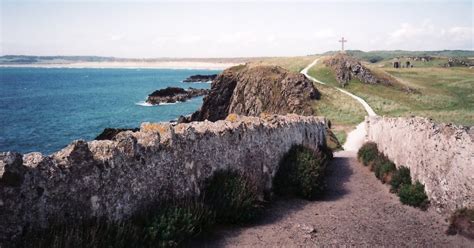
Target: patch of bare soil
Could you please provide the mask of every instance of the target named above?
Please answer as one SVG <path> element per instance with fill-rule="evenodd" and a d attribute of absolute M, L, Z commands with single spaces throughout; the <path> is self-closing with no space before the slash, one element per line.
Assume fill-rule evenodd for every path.
<path fill-rule="evenodd" d="M 330 166 L 328 178 L 328 193 L 322 200 L 313 202 L 296 199 L 277 200 L 266 212 L 265 216 L 255 225 L 244 227 L 228 227 L 217 230 L 213 236 L 203 238 L 192 243 L 191 246 L 206 247 L 281 247 L 312 246 L 368 246 L 453 247 L 474 247 L 474 242 L 460 235 L 450 236 L 445 234 L 449 223 L 431 209 L 424 211 L 408 206 L 402 205 L 396 195 L 389 193 L 389 187 L 380 183 L 368 169 L 357 162 L 354 152 L 341 151 L 337 153 Z"/>

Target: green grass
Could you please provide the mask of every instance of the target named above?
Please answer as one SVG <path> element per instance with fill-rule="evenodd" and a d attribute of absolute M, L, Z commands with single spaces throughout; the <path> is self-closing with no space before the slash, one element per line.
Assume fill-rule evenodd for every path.
<path fill-rule="evenodd" d="M 326 117 L 336 126 L 348 126 L 353 127 L 363 121 L 366 113 L 362 106 L 357 101 L 346 95 L 336 90 L 331 87 L 315 83 L 315 87 L 321 92 L 321 99 L 317 101 L 314 101 L 313 107 L 317 115 Z M 252 63 L 264 65 L 277 65 L 294 72 L 299 72 L 315 60 L 318 56 L 302 56 L 300 57 L 283 57 L 267 58 L 252 62 Z"/>
<path fill-rule="evenodd" d="M 317 56 L 301 56 L 299 57 L 278 57 L 264 58 L 260 60 L 256 61 L 253 61 L 252 63 L 264 65 L 275 65 L 280 66 L 290 71 L 297 72 L 299 72 L 315 60 Z"/>
<path fill-rule="evenodd" d="M 364 84 L 357 80 L 351 80 L 345 89 L 359 96 L 368 102 L 377 114 L 389 116 L 409 116 L 413 115 L 431 118 L 437 122 L 448 122 L 470 126 L 474 125 L 474 70 L 460 67 L 450 68 L 431 67 L 423 68 L 396 69 L 390 68 L 381 68 L 374 65 L 369 67 L 375 71 L 386 73 L 396 78 L 402 84 L 391 87 L 380 85 L 372 85 Z M 310 75 L 322 81 L 334 86 L 339 86 L 331 70 L 321 62 L 309 71 Z M 408 86 L 418 90 L 421 94 L 409 93 L 402 91 L 400 86 Z"/>
<path fill-rule="evenodd" d="M 334 126 L 343 125 L 355 126 L 364 120 L 366 113 L 362 106 L 356 100 L 345 94 L 333 88 L 334 87 L 319 84 L 315 84 L 315 87 L 321 92 L 321 96 L 320 100 L 314 102 L 313 107 L 317 115 L 324 116 L 331 121 Z"/>
<path fill-rule="evenodd" d="M 438 58 L 433 58 L 432 60 L 424 62 L 423 61 L 419 61 L 409 60 L 408 61 L 410 61 L 410 64 L 414 66 L 414 68 L 402 68 L 398 70 L 400 70 L 409 69 L 407 70 L 419 68 L 440 67 L 444 65 L 444 64 L 448 62 L 448 58 L 442 58 L 436 57 Z M 379 67 L 388 68 L 386 69 L 393 68 L 393 64 L 391 63 L 395 60 L 391 59 L 387 59 L 373 64 L 378 66 Z M 399 62 L 400 61 L 402 65 L 405 65 L 405 61 L 407 61 L 407 59 L 403 58 L 400 58 Z"/>
<path fill-rule="evenodd" d="M 347 133 L 345 131 L 341 130 L 339 131 L 334 131 L 334 133 L 340 144 L 343 145 L 345 142 L 347 137 Z"/>

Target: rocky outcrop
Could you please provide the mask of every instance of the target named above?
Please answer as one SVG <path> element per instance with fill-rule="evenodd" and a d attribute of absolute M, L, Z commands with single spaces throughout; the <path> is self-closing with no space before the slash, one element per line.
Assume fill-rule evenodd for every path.
<path fill-rule="evenodd" d="M 463 58 L 449 58 L 447 63 L 446 63 L 442 66 L 447 67 L 457 67 L 455 66 L 469 67 L 474 66 L 474 61 L 473 59 Z"/>
<path fill-rule="evenodd" d="M 208 94 L 209 90 L 205 89 L 198 89 L 192 88 L 186 89 L 175 87 L 167 87 L 167 88 L 154 91 L 153 93 L 148 96 L 146 102 L 151 104 L 158 105 L 161 103 L 168 103 L 183 102 L 194 97 L 201 96 Z"/>
<path fill-rule="evenodd" d="M 213 81 L 210 92 L 204 99 L 204 103 L 200 110 L 193 114 L 190 119 L 192 121 L 200 121 L 204 120 L 215 121 L 224 119 L 228 114 L 232 113 L 249 116 L 257 116 L 262 113 L 282 114 L 293 113 L 304 115 L 310 115 L 314 114 L 313 105 L 315 100 L 319 99 L 320 94 L 311 81 L 301 74 L 292 72 L 277 66 L 261 66 L 250 64 L 230 68 L 224 71 Z"/>
<path fill-rule="evenodd" d="M 339 53 L 325 60 L 324 63 L 334 71 L 336 79 L 342 86 L 345 86 L 350 80 L 354 78 L 358 78 L 361 82 L 369 84 L 376 84 L 391 85 L 393 80 L 387 76 L 376 75 L 369 69 L 363 65 L 362 65 L 360 61 L 353 57 L 346 54 Z"/>
<path fill-rule="evenodd" d="M 102 133 L 101 133 L 93 140 L 112 140 L 120 133 L 126 131 L 130 131 L 135 132 L 139 131 L 139 128 L 105 128 Z"/>
<path fill-rule="evenodd" d="M 301 144 L 316 150 L 325 145 L 324 136 L 326 122 L 323 118 L 292 115 L 283 116 L 265 115 L 259 117 L 245 117 L 230 115 L 226 120 L 214 122 L 207 121 L 173 125 L 168 123 L 143 123 L 139 132 L 126 131 L 118 133 L 114 140 L 76 141 L 65 148 L 49 156 L 45 156 L 40 153 L 29 153 L 24 155 L 10 152 L 0 154 L 0 242 L 13 238 L 27 228 L 45 227 L 51 221 L 86 219 L 94 217 L 103 217 L 110 220 L 119 220 L 129 216 L 150 204 L 157 203 L 163 198 L 199 195 L 203 182 L 217 170 L 224 169 L 236 170 L 246 174 L 257 183 L 261 195 L 272 188 L 272 181 L 281 158 L 294 144 Z"/>
<path fill-rule="evenodd" d="M 398 166 L 406 166 L 410 168 L 413 180 L 418 180 L 425 185 L 426 192 L 431 202 L 439 212 L 448 215 L 457 209 L 465 207 L 470 208 L 474 207 L 474 128 L 434 123 L 428 119 L 419 117 L 408 118 L 366 117 L 367 139 L 377 144 L 379 149 Z"/>
<path fill-rule="evenodd" d="M 206 75 L 202 75 L 198 74 L 199 75 L 193 75 L 189 77 L 182 81 L 185 82 L 206 82 L 213 81 L 217 76 L 217 74 Z"/>

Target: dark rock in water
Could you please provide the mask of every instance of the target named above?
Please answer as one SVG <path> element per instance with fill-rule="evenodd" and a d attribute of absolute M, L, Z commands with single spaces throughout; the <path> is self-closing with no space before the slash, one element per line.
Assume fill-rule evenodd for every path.
<path fill-rule="evenodd" d="M 125 131 L 131 131 L 135 132 L 139 131 L 139 128 L 105 128 L 102 133 L 98 135 L 95 139 L 96 140 L 113 140 L 118 133 Z"/>
<path fill-rule="evenodd" d="M 213 81 L 210 93 L 204 98 L 204 102 L 202 108 L 191 116 L 191 118 L 182 118 L 182 122 L 207 120 L 214 121 L 225 119 L 229 113 L 234 113 L 240 115 L 257 116 L 262 113 L 277 114 L 281 114 L 294 113 L 304 115 L 314 115 L 313 105 L 315 100 L 319 99 L 320 94 L 314 86 L 312 82 L 303 75 L 299 73 L 291 72 L 281 67 L 275 66 L 261 66 L 250 64 L 228 68 L 224 71 Z"/>
<path fill-rule="evenodd" d="M 189 77 L 182 81 L 185 82 L 206 82 L 213 81 L 217 76 L 217 74 L 214 74 L 210 75 L 194 75 Z"/>
<path fill-rule="evenodd" d="M 161 103 L 174 103 L 178 101 L 183 102 L 191 98 L 208 94 L 209 90 L 207 89 L 196 89 L 192 88 L 186 89 L 175 87 L 170 87 L 155 91 L 151 94 L 147 98 L 146 102 L 152 104 L 157 105 Z"/>

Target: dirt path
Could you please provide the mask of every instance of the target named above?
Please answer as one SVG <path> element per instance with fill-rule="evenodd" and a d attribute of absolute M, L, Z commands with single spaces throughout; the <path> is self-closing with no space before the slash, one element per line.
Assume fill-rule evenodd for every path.
<path fill-rule="evenodd" d="M 338 87 L 333 87 L 335 88 L 341 92 L 347 95 L 348 95 L 356 100 L 361 104 L 362 104 L 369 116 L 376 116 L 375 112 L 366 101 L 359 97 L 345 90 Z M 300 72 L 301 73 L 314 82 L 325 85 L 327 85 L 326 83 L 319 80 L 309 75 L 308 72 L 309 69 L 317 64 L 319 60 L 319 58 L 317 58 Z"/>
<path fill-rule="evenodd" d="M 423 211 L 401 204 L 395 194 L 389 193 L 389 187 L 380 183 L 371 172 L 356 161 L 354 152 L 336 152 L 336 157 L 332 162 L 329 170 L 328 183 L 328 191 L 323 200 L 313 202 L 295 199 L 278 200 L 267 210 L 263 219 L 256 225 L 245 227 L 220 229 L 214 236 L 199 241 L 192 246 L 211 247 L 275 247 L 316 246 L 381 246 L 440 247 L 473 247 L 474 243 L 461 236 L 447 236 L 444 232 L 448 226 L 441 216 L 431 210 Z"/>
<path fill-rule="evenodd" d="M 208 247 L 280 247 L 349 246 L 432 247 L 474 247 L 474 242 L 461 236 L 449 236 L 445 234 L 448 224 L 442 217 L 431 209 L 424 211 L 408 206 L 402 205 L 396 195 L 389 193 L 389 187 L 377 180 L 373 173 L 359 163 L 356 158 L 356 152 L 365 140 L 365 129 L 363 121 L 357 128 L 350 132 L 344 147 L 346 151 L 337 152 L 334 159 L 330 165 L 327 179 L 328 191 L 323 200 L 313 202 L 297 199 L 281 199 L 274 202 L 260 222 L 252 226 L 219 229 L 215 235 L 197 241 L 191 246 Z M 370 106 L 362 99 L 348 92 L 335 87 L 359 101 L 364 107 L 369 115 L 376 115 Z M 325 84 L 307 74 L 308 69 L 318 63 L 318 58 L 300 72 L 317 83 Z"/>

